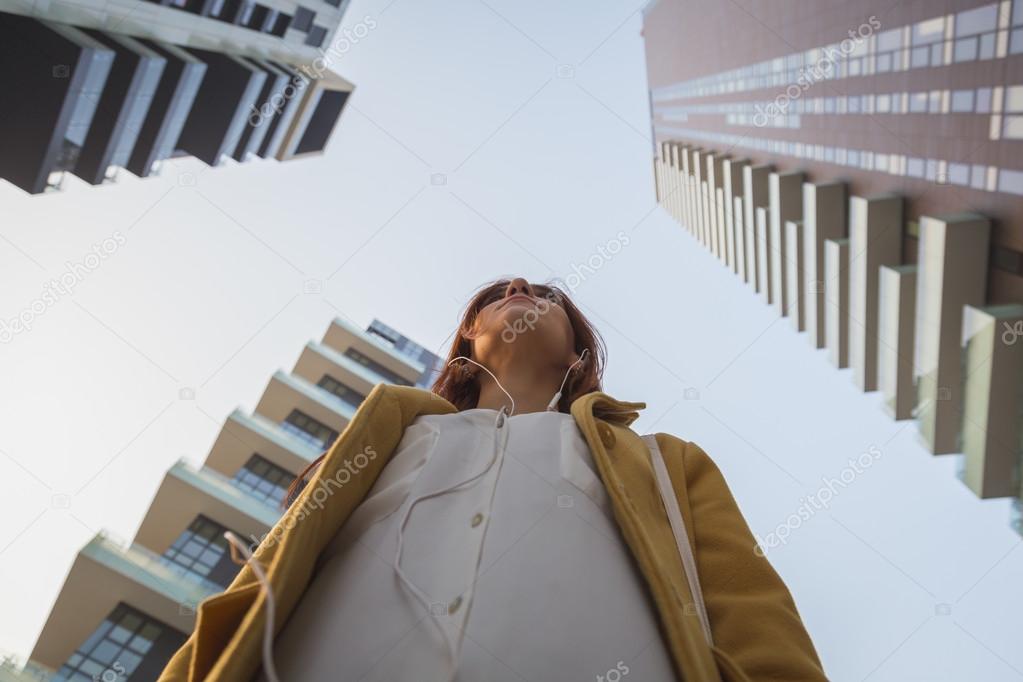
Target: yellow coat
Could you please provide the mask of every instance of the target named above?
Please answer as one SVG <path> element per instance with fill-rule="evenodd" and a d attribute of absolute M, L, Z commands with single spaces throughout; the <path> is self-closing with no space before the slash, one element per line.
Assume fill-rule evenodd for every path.
<path fill-rule="evenodd" d="M 656 483 L 646 444 L 629 427 L 645 404 L 619 402 L 600 392 L 577 398 L 570 411 L 589 446 L 613 507 L 614 515 L 650 591 L 662 628 L 662 635 L 680 677 L 688 682 L 770 680 L 789 682 L 827 680 L 788 589 L 764 557 L 754 552 L 755 542 L 718 468 L 698 446 L 664 434 L 657 435 L 695 554 L 715 646 L 707 645 Z M 431 392 L 382 384 L 371 392 L 301 494 L 254 553 L 265 569 L 276 597 L 275 627 L 281 628 L 309 585 L 318 555 L 368 493 L 398 445 L 406 428 L 420 415 L 453 413 L 457 408 Z M 260 667 L 266 601 L 253 570 L 246 565 L 225 592 L 208 598 L 198 607 L 196 629 L 167 665 L 159 682 L 248 682 Z M 355 475 L 338 477 L 357 454 L 376 452 Z"/>

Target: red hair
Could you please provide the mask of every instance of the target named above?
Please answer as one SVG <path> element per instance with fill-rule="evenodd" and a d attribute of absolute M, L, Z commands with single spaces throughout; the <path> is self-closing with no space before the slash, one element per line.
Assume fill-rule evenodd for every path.
<path fill-rule="evenodd" d="M 469 370 L 461 363 L 452 364 L 452 360 L 460 356 L 473 357 L 472 345 L 477 317 L 484 307 L 504 296 L 510 280 L 497 280 L 480 288 L 467 305 L 447 357 L 446 364 L 432 386 L 432 391 L 452 403 L 459 411 L 475 408 L 479 398 L 479 383 L 475 372 Z M 568 412 L 574 399 L 591 392 L 601 390 L 601 382 L 606 353 L 602 338 L 593 326 L 560 288 L 553 284 L 531 285 L 536 295 L 562 307 L 567 315 L 574 334 L 574 352 L 581 357 L 584 350 L 588 351 L 585 358 L 567 380 L 558 408 L 560 412 Z"/>
<path fill-rule="evenodd" d="M 511 280 L 501 279 L 481 287 L 466 306 L 448 354 L 446 363 L 432 386 L 432 392 L 453 404 L 460 411 L 476 408 L 480 389 L 477 373 L 466 368 L 462 363 L 452 363 L 453 359 L 461 356 L 472 357 L 472 345 L 477 317 L 484 307 L 504 296 Z M 553 304 L 559 305 L 566 313 L 574 334 L 574 352 L 581 357 L 584 350 L 588 351 L 584 359 L 568 377 L 557 410 L 567 413 L 575 400 L 588 393 L 601 390 L 602 375 L 606 359 L 605 345 L 599 333 L 558 285 L 550 284 L 532 285 L 535 294 Z M 305 468 L 290 485 L 282 506 L 286 507 L 293 501 L 306 481 L 306 477 L 320 465 L 326 456 L 326 451 Z"/>

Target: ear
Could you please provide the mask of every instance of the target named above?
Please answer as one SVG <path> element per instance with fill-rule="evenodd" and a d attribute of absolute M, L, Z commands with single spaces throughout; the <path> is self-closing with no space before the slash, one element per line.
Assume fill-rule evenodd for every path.
<path fill-rule="evenodd" d="M 573 352 L 570 354 L 569 365 L 572 369 L 573 372 L 578 372 L 584 369 L 589 358 L 589 354 L 588 349 L 584 349 L 581 355 Z"/>

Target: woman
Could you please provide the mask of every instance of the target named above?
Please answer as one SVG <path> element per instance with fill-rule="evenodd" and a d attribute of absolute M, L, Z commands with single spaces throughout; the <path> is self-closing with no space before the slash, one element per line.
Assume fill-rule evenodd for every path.
<path fill-rule="evenodd" d="M 759 551 L 718 469 L 698 446 L 664 434 L 642 438 L 628 428 L 643 404 L 619 402 L 600 392 L 604 353 L 598 334 L 562 291 L 518 278 L 485 286 L 468 305 L 444 370 L 431 391 L 384 385 L 376 387 L 330 450 L 299 477 L 305 486 L 226 592 L 206 600 L 199 608 L 195 632 L 168 665 L 160 680 L 382 680 L 393 682 L 448 680 L 671 680 L 825 680 L 823 670 L 786 587 Z"/>

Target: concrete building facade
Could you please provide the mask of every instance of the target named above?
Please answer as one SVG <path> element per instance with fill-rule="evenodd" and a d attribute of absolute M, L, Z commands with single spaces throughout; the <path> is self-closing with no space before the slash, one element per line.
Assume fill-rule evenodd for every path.
<path fill-rule="evenodd" d="M 836 368 L 851 367 L 854 383 L 864 391 L 881 390 L 893 418 L 916 418 L 922 444 L 934 454 L 965 453 L 964 480 L 979 495 L 1016 497 L 1018 530 L 1023 457 L 1023 325 L 1016 316 L 1023 301 L 1023 0 L 925 2 L 756 0 L 740 4 L 658 0 L 645 7 L 643 30 L 646 45 L 658 202 L 718 258 L 720 243 L 735 245 L 732 270 L 782 316 L 791 316 L 796 330 L 806 330 L 812 347 L 826 350 Z M 715 223 L 704 209 L 712 188 L 705 169 L 689 159 L 742 157 L 745 172 L 734 177 L 730 193 L 743 199 Z M 723 239 L 707 240 L 708 233 L 723 233 Z"/>
<path fill-rule="evenodd" d="M 162 161 L 187 154 L 215 166 L 230 158 L 240 162 L 262 157 L 284 160 L 323 152 L 354 86 L 330 71 L 360 32 L 363 38 L 373 26 L 356 24 L 354 36 L 338 28 L 350 0 L 49 0 L 0 0 L 0 90 L 18 95 L 6 98 L 0 128 L 0 178 L 33 195 L 59 188 L 69 173 L 95 186 L 114 180 L 122 169 L 142 178 L 159 171 Z"/>
<path fill-rule="evenodd" d="M 228 416 L 201 466 L 180 460 L 166 473 L 132 541 L 123 543 L 101 532 L 79 551 L 34 647 L 29 667 L 0 666 L 0 672 L 13 680 L 154 680 L 194 626 L 198 602 L 225 589 L 240 568 L 233 560 L 223 532 L 231 531 L 255 546 L 281 516 L 286 489 L 297 474 L 329 447 L 352 419 L 360 403 L 378 382 L 425 386 L 440 359 L 376 319 L 366 332 L 338 317 L 330 325 L 321 341 L 307 343 L 291 372 L 277 371 L 271 378 L 253 413 L 236 410 Z M 378 329 L 387 329 L 387 339 Z"/>

